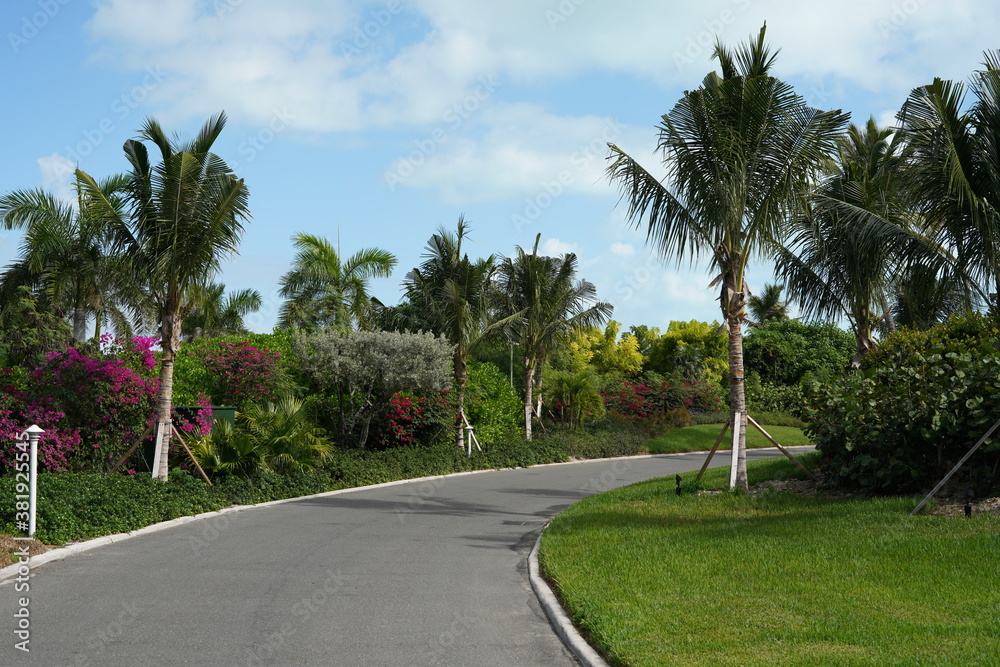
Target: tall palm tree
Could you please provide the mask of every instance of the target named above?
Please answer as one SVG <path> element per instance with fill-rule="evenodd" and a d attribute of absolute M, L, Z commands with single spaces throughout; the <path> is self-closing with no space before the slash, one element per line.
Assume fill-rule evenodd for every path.
<path fill-rule="evenodd" d="M 565 334 L 574 329 L 602 325 L 611 315 L 612 305 L 596 301 L 596 289 L 591 282 L 576 279 L 577 261 L 575 254 L 569 253 L 557 258 L 538 255 L 539 233 L 530 254 L 520 247 L 516 247 L 516 255 L 505 259 L 499 267 L 498 287 L 503 299 L 506 313 L 512 318 L 507 327 L 510 340 L 524 349 L 524 423 L 526 439 L 531 440 L 533 415 L 540 419 L 542 371 L 546 359 L 556 344 Z"/>
<path fill-rule="evenodd" d="M 777 284 L 765 284 L 763 291 L 758 295 L 752 295 L 747 298 L 746 303 L 750 317 L 746 322 L 751 326 L 757 326 L 767 321 L 788 319 L 788 303 L 782 300 L 782 286 Z"/>
<path fill-rule="evenodd" d="M 158 441 L 159 469 L 153 473 L 162 480 L 167 480 L 174 363 L 181 343 L 183 321 L 194 305 L 190 299 L 195 285 L 207 285 L 218 272 L 223 258 L 236 253 L 249 215 L 247 188 L 222 159 L 210 150 L 227 122 L 224 111 L 207 120 L 194 140 L 185 144 L 168 138 L 159 124 L 151 118 L 145 121 L 138 138 L 126 141 L 124 150 L 131 167 L 127 218 L 109 201 L 92 177 L 77 169 L 77 174 L 92 205 L 114 225 L 116 245 L 128 258 L 132 276 L 156 308 L 161 345 L 160 389 L 157 410 L 163 437 Z M 154 165 L 150 160 L 144 141 L 150 141 L 159 151 L 160 161 Z"/>
<path fill-rule="evenodd" d="M 120 302 L 125 285 L 116 280 L 115 257 L 110 246 L 110 230 L 104 218 L 91 209 L 78 181 L 78 201 L 75 207 L 40 189 L 12 192 L 0 198 L 0 220 L 4 229 L 25 229 L 19 260 L 10 266 L 0 279 L 0 299 L 14 298 L 20 285 L 32 285 L 42 291 L 57 314 L 68 313 L 72 323 L 74 338 L 81 341 L 86 338 L 88 320 L 92 315 L 97 317 L 96 334 L 100 335 L 101 315 L 128 305 Z M 121 196 L 129 180 L 123 176 L 115 176 L 96 184 L 105 199 L 120 209 L 123 204 Z"/>
<path fill-rule="evenodd" d="M 471 229 L 460 215 L 455 234 L 440 227 L 427 244 L 421 265 L 408 273 L 404 282 L 405 295 L 411 306 L 403 311 L 411 313 L 418 325 L 426 324 L 435 334 L 442 335 L 454 346 L 453 367 L 459 421 L 455 442 L 460 449 L 464 444 L 464 432 L 463 428 L 465 388 L 468 382 L 468 361 L 474 351 L 507 324 L 510 318 L 499 319 L 494 316 L 495 297 L 492 283 L 496 268 L 494 255 L 472 261 L 462 247 Z"/>
<path fill-rule="evenodd" d="M 873 333 L 877 324 L 891 314 L 890 302 L 905 266 L 918 262 L 943 263 L 943 256 L 935 256 L 938 249 L 915 232 L 916 225 L 905 197 L 905 180 L 906 151 L 890 129 L 879 127 L 871 118 L 863 128 L 852 124 L 839 140 L 837 162 L 810 197 L 810 208 L 792 222 L 787 243 L 777 254 L 776 275 L 785 282 L 793 298 L 800 302 L 806 315 L 834 320 L 847 317 L 858 341 L 852 363 L 859 366 L 861 357 L 875 348 Z"/>
<path fill-rule="evenodd" d="M 965 108 L 966 85 L 936 78 L 933 83 L 913 90 L 898 115 L 904 137 L 912 149 L 911 190 L 919 210 L 924 217 L 925 229 L 956 255 L 961 268 L 976 281 L 980 292 L 1000 294 L 1000 50 L 984 53 L 984 69 L 974 72 L 970 86 L 974 99 L 972 106 Z"/>
<path fill-rule="evenodd" d="M 295 327 L 306 329 L 333 327 L 346 330 L 356 326 L 361 329 L 370 329 L 372 324 L 372 307 L 368 289 L 371 278 L 389 278 L 398 261 L 393 254 L 379 248 L 365 248 L 343 261 L 338 250 L 325 239 L 311 234 L 299 233 L 292 237 L 297 252 L 291 270 L 282 277 L 280 295 L 287 299 L 279 314 L 279 326 L 286 328 Z"/>
<path fill-rule="evenodd" d="M 718 42 L 712 55 L 720 61 L 721 73 L 709 72 L 698 89 L 686 93 L 670 112 L 662 117 L 658 146 L 668 173 L 663 183 L 612 143 L 608 173 L 628 203 L 627 217 L 634 225 L 646 225 L 648 237 L 664 257 L 680 262 L 707 254 L 722 286 L 719 301 L 729 333 L 730 405 L 738 438 L 736 485 L 746 489 L 745 432 L 745 396 L 741 329 L 745 313 L 745 277 L 750 257 L 770 254 L 784 222 L 801 207 L 802 197 L 820 166 L 834 148 L 836 136 L 848 119 L 841 111 L 822 112 L 812 108 L 787 84 L 770 75 L 775 56 L 764 43 L 766 25 L 756 38 L 732 51 Z"/>
<path fill-rule="evenodd" d="M 260 293 L 254 289 L 245 289 L 225 294 L 225 284 L 213 283 L 208 285 L 194 284 L 188 298 L 194 307 L 184 321 L 182 327 L 183 337 L 189 341 L 200 336 L 211 337 L 227 334 L 245 333 L 247 329 L 244 320 L 245 316 L 260 309 L 263 303 Z"/>

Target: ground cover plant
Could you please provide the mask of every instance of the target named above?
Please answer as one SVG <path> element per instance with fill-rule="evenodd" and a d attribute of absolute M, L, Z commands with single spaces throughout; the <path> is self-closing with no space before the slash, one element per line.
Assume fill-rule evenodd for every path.
<path fill-rule="evenodd" d="M 615 665 L 775 665 L 992 664 L 1000 653 L 1000 586 L 994 554 L 1000 547 L 1000 516 L 984 515 L 969 519 L 907 514 L 918 502 L 913 498 L 835 499 L 776 491 L 754 497 L 744 494 L 697 495 L 690 473 L 683 484 L 686 493 L 677 497 L 673 478 L 653 480 L 585 499 L 561 514 L 542 535 L 542 567 L 585 636 Z M 749 484 L 798 476 L 798 471 L 783 458 L 748 465 Z M 728 468 L 711 470 L 702 481 L 705 487 L 725 487 Z M 808 467 L 818 462 L 818 453 L 802 457 Z"/>
<path fill-rule="evenodd" d="M 710 450 L 723 427 L 722 423 L 690 426 L 671 430 L 649 441 L 646 446 L 650 454 L 660 454 Z M 809 438 L 803 433 L 802 429 L 788 426 L 774 426 L 763 424 L 765 430 L 783 446 L 811 445 Z M 773 447 L 773 444 L 751 425 L 746 431 L 747 448 Z M 729 450 L 731 446 L 731 430 L 727 429 L 727 433 L 719 447 L 720 450 Z"/>

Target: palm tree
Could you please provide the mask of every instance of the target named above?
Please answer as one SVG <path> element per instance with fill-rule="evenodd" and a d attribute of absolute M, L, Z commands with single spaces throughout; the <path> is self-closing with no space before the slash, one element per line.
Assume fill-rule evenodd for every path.
<path fill-rule="evenodd" d="M 750 316 L 747 322 L 750 326 L 757 326 L 767 321 L 788 319 L 788 303 L 781 298 L 782 286 L 775 284 L 766 284 L 760 295 L 752 295 L 747 298 L 746 303 Z"/>
<path fill-rule="evenodd" d="M 0 280 L 0 299 L 15 298 L 20 285 L 35 286 L 43 293 L 58 315 L 69 313 L 75 340 L 86 340 L 87 324 L 90 315 L 97 317 L 96 336 L 100 336 L 101 316 L 113 311 L 121 313 L 124 286 L 117 280 L 110 240 L 109 228 L 104 218 L 90 208 L 78 181 L 78 201 L 75 207 L 42 190 L 14 191 L 0 198 L 0 218 L 4 229 L 25 229 L 18 261 L 8 267 Z M 128 182 L 124 176 L 115 176 L 96 184 L 105 199 L 121 210 L 122 204 L 121 196 Z"/>
<path fill-rule="evenodd" d="M 160 389 L 157 410 L 163 436 L 158 441 L 159 469 L 153 473 L 164 481 L 168 475 L 167 454 L 169 446 L 174 363 L 181 343 L 183 321 L 194 306 L 190 298 L 196 285 L 207 285 L 219 270 L 221 259 L 236 252 L 249 216 L 247 188 L 220 157 L 210 151 L 226 123 L 224 111 L 206 121 L 194 141 L 182 144 L 168 138 L 159 124 L 153 119 L 146 119 L 138 138 L 126 141 L 124 150 L 131 167 L 128 197 L 129 214 L 126 218 L 104 194 L 92 177 L 77 169 L 77 174 L 90 204 L 113 224 L 116 244 L 128 258 L 132 277 L 145 292 L 149 301 L 156 308 L 161 345 Z M 144 141 L 151 141 L 160 152 L 160 162 L 152 165 Z"/>
<path fill-rule="evenodd" d="M 919 211 L 924 217 L 924 229 L 957 256 L 960 268 L 978 282 L 977 289 L 982 293 L 1000 294 L 1000 50 L 984 53 L 984 69 L 974 72 L 970 86 L 975 99 L 971 107 L 965 108 L 966 85 L 936 78 L 933 83 L 913 90 L 898 115 L 904 137 L 913 151 L 911 166 L 911 191 Z"/>
<path fill-rule="evenodd" d="M 523 348 L 525 388 L 524 401 L 525 438 L 532 440 L 532 415 L 540 419 L 542 406 L 541 401 L 542 370 L 546 359 L 559 340 L 572 329 L 602 325 L 611 315 L 612 305 L 596 301 L 596 289 L 591 282 L 576 279 L 577 261 L 575 254 L 569 253 L 557 258 L 538 255 L 539 233 L 530 254 L 517 246 L 515 257 L 507 258 L 500 266 L 498 277 L 498 289 L 503 296 L 505 312 L 511 320 L 507 328 L 510 341 Z"/>
<path fill-rule="evenodd" d="M 456 441 L 458 447 L 464 447 L 464 398 L 468 377 L 468 361 L 474 351 L 507 324 L 510 318 L 498 319 L 494 317 L 493 307 L 495 299 L 492 282 L 496 269 L 494 256 L 472 261 L 462 247 L 470 228 L 460 215 L 455 234 L 442 228 L 428 241 L 421 265 L 408 273 L 404 282 L 405 295 L 411 307 L 398 311 L 400 315 L 411 314 L 414 321 L 406 324 L 420 326 L 427 325 L 436 335 L 442 335 L 454 346 L 453 359 L 453 370 L 456 389 L 458 423 Z"/>
<path fill-rule="evenodd" d="M 372 319 L 371 301 L 368 291 L 369 281 L 373 278 L 386 278 L 390 276 L 397 262 L 395 256 L 379 248 L 364 248 L 343 262 L 339 251 L 325 239 L 311 234 L 299 233 L 292 237 L 297 252 L 291 270 L 282 277 L 280 295 L 287 299 L 279 314 L 279 326 L 286 328 L 296 327 L 308 330 L 333 326 L 345 330 L 355 326 L 362 329 L 371 329 Z"/>
<path fill-rule="evenodd" d="M 777 254 L 776 273 L 809 316 L 834 320 L 847 317 L 858 341 L 852 364 L 859 365 L 861 358 L 875 347 L 873 332 L 877 324 L 891 315 L 890 302 L 905 266 L 919 262 L 925 266 L 944 262 L 933 245 L 914 232 L 916 224 L 904 196 L 906 153 L 889 129 L 879 127 L 872 118 L 864 127 L 851 125 L 839 142 L 836 166 L 810 197 L 811 207 L 791 223 L 788 242 Z"/>
<path fill-rule="evenodd" d="M 619 185 L 623 198 L 628 201 L 627 217 L 635 225 L 646 223 L 648 237 L 664 257 L 679 262 L 708 254 L 721 284 L 720 305 L 729 333 L 730 407 L 738 437 L 736 485 L 746 489 L 745 432 L 745 396 L 741 329 L 745 313 L 745 276 L 750 258 L 771 253 L 784 222 L 802 207 L 802 197 L 822 161 L 832 152 L 837 134 L 847 121 L 847 115 L 837 111 L 822 112 L 809 107 L 789 85 L 769 75 L 775 58 L 764 42 L 766 25 L 756 38 L 732 52 L 718 42 L 713 55 L 720 61 L 721 73 L 708 73 L 699 89 L 687 92 L 662 120 L 658 146 L 668 172 L 663 183 L 612 143 L 608 176 Z"/>
<path fill-rule="evenodd" d="M 247 329 L 244 322 L 245 316 L 260 309 L 263 303 L 260 293 L 254 289 L 245 289 L 225 295 L 225 284 L 213 283 L 208 285 L 193 285 L 188 298 L 193 305 L 193 309 L 185 319 L 182 326 L 182 336 L 189 341 L 200 336 L 211 337 L 222 335 L 245 333 Z"/>

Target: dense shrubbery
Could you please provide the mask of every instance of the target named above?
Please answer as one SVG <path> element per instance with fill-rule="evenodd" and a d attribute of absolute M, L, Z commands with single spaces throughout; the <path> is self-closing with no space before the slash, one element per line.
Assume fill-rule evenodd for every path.
<path fill-rule="evenodd" d="M 339 443 L 353 443 L 360 447 L 366 447 L 371 433 L 378 430 L 379 424 L 373 422 L 396 394 L 407 391 L 422 395 L 431 395 L 450 388 L 451 346 L 442 339 L 429 334 L 393 332 L 329 332 L 294 336 L 293 348 L 311 391 L 324 397 L 329 407 L 325 412 L 331 422 L 328 426 Z"/>
<path fill-rule="evenodd" d="M 806 407 L 805 398 L 801 384 L 787 385 L 778 385 L 761 382 L 757 374 L 747 374 L 745 387 L 747 410 L 753 416 L 763 413 L 780 413 L 798 418 L 801 417 Z"/>
<path fill-rule="evenodd" d="M 212 405 L 242 407 L 251 401 L 262 400 L 296 391 L 297 370 L 291 347 L 291 333 L 277 330 L 274 334 L 249 334 L 211 338 L 199 338 L 183 345 L 176 359 L 174 375 L 174 404 L 181 406 L 195 405 L 202 395 L 207 396 Z"/>
<path fill-rule="evenodd" d="M 3 381 L 0 387 L 0 461 L 6 466 L 12 466 L 15 436 L 32 422 L 44 429 L 39 446 L 39 464 L 42 469 L 57 471 L 103 470 L 124 452 L 151 421 L 154 415 L 158 383 L 153 371 L 152 339 L 136 338 L 124 343 L 102 336 L 101 344 L 67 348 L 48 353 L 37 368 L 29 372 L 16 368 L 3 369 Z"/>
<path fill-rule="evenodd" d="M 469 375 L 465 398 L 465 410 L 470 423 L 474 426 L 477 437 L 481 442 L 491 442 L 519 429 L 523 420 L 523 403 L 518 393 L 511 385 L 509 380 L 494 363 L 471 362 L 468 367 Z"/>
<path fill-rule="evenodd" d="M 59 543 L 134 530 L 153 523 L 221 508 L 232 503 L 216 490 L 178 469 L 172 472 L 170 482 L 164 483 L 145 475 L 106 475 L 98 473 L 39 474 L 37 521 L 37 539 L 47 543 Z M 0 511 L 0 529 L 14 535 L 13 502 L 11 508 Z M 9 477 L 0 478 L 0 496 L 13 499 L 15 478 Z"/>
<path fill-rule="evenodd" d="M 744 339 L 744 363 L 747 374 L 755 373 L 765 385 L 798 385 L 806 376 L 818 379 L 840 375 L 848 366 L 856 345 L 852 335 L 832 324 L 816 322 L 808 323 L 789 319 L 785 320 L 772 320 L 750 329 Z"/>
<path fill-rule="evenodd" d="M 605 404 L 608 411 L 631 419 L 643 419 L 678 408 L 685 408 L 693 412 L 706 412 L 717 411 L 722 407 L 722 403 L 716 391 L 706 384 L 701 382 L 664 377 L 649 374 L 647 382 L 622 382 L 616 390 L 604 394 Z"/>
<path fill-rule="evenodd" d="M 828 385 L 815 384 L 811 389 L 807 432 L 825 454 L 831 476 L 842 485 L 860 487 L 875 492 L 906 492 L 924 490 L 958 461 L 1000 415 L 1000 351 L 997 346 L 999 332 L 995 322 L 977 313 L 954 318 L 927 332 L 901 332 L 887 338 L 860 370 Z M 1000 437 L 994 437 L 970 463 L 966 475 L 981 485 L 989 476 L 1000 449 Z"/>

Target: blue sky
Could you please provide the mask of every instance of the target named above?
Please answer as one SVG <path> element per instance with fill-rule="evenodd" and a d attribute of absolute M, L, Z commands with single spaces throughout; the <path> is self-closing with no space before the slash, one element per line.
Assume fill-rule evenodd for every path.
<path fill-rule="evenodd" d="M 889 123 L 910 89 L 938 77 L 966 80 L 1000 33 L 1000 17 L 993 2 L 921 0 L 844 0 L 832 4 L 782 0 L 710 0 L 698 3 L 590 0 L 429 0 L 362 2 L 344 0 L 37 0 L 0 5 L 0 66 L 7 94 L 0 113 L 4 135 L 0 191 L 42 187 L 69 195 L 74 165 L 98 177 L 126 170 L 121 147 L 150 115 L 171 131 L 191 136 L 210 115 L 224 109 L 231 120 L 215 148 L 248 182 L 253 216 L 240 250 L 219 279 L 231 289 L 254 287 L 264 295 L 265 309 L 248 321 L 256 331 L 270 331 L 281 304 L 276 285 L 293 257 L 290 235 L 304 231 L 339 240 L 345 256 L 372 245 L 393 252 L 400 261 L 393 279 L 377 281 L 372 291 L 387 304 L 399 301 L 402 276 L 418 263 L 427 238 L 441 225 L 452 229 L 461 213 L 472 223 L 472 254 L 509 254 L 541 233 L 543 251 L 578 253 L 582 276 L 592 281 L 622 323 L 665 327 L 670 320 L 718 319 L 718 307 L 705 266 L 663 266 L 644 244 L 645 234 L 625 224 L 617 193 L 603 175 L 608 139 L 656 172 L 655 126 L 686 89 L 695 88 L 715 64 L 709 60 L 715 34 L 733 46 L 767 23 L 769 43 L 781 49 L 775 70 L 815 107 L 847 109 L 858 123 L 872 116 Z M 0 266 L 17 256 L 19 233 L 0 231 Z M 766 264 L 758 263 L 749 276 L 751 289 L 771 280 Z"/>

